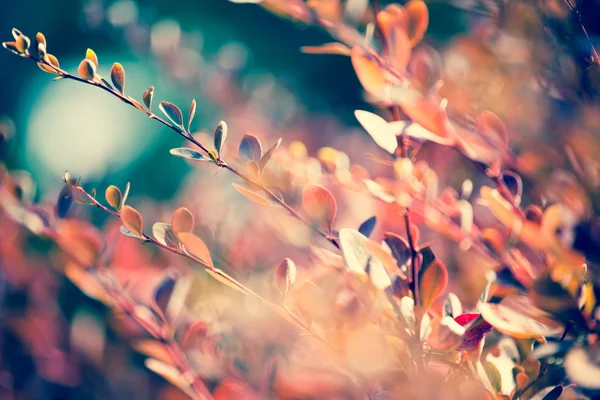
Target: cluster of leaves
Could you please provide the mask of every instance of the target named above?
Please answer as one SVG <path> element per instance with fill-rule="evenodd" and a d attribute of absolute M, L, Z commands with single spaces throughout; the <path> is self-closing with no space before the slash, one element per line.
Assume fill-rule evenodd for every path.
<path fill-rule="evenodd" d="M 178 133 L 190 146 L 171 149 L 171 154 L 188 160 L 207 162 L 240 178 L 233 186 L 241 195 L 276 215 L 286 214 L 321 237 L 329 247 L 313 246 L 316 271 L 299 269 L 289 256 L 268 274 L 277 295 L 259 291 L 230 274 L 225 263 L 216 263 L 198 231 L 193 213 L 183 206 L 172 213 L 170 223 L 156 222 L 148 234 L 141 213 L 126 203 L 129 191 L 110 186 L 105 191 L 105 205 L 67 173 L 58 202 L 51 212 L 22 199 L 12 176 L 3 171 L 0 204 L 8 216 L 37 234 L 52 239 L 71 259 L 64 273 L 88 295 L 128 314 L 152 337 L 136 348 L 148 357 L 145 365 L 194 398 L 394 398 L 558 399 L 594 397 L 600 390 L 600 366 L 597 362 L 599 328 L 598 286 L 592 278 L 585 255 L 575 250 L 569 231 L 590 214 L 583 201 L 534 203 L 522 208 L 524 184 L 513 166 L 507 127 L 498 115 L 490 110 L 456 108 L 441 88 L 446 78 L 435 63 L 436 57 L 418 52 L 429 22 L 428 7 L 420 0 L 380 7 L 376 1 L 351 24 L 343 15 L 346 6 L 337 1 L 266 0 L 254 2 L 279 15 L 321 27 L 340 41 L 303 49 L 307 52 L 348 55 L 369 100 L 391 120 L 363 109 L 355 112 L 357 120 L 388 157 L 389 176 L 373 176 L 363 167 L 345 165 L 342 151 L 324 147 L 318 154 L 318 179 L 302 173 L 295 184 L 282 184 L 294 170 L 313 168 L 302 143 L 294 142 L 284 151 L 281 138 L 264 153 L 258 137 L 245 133 L 231 162 L 225 160 L 228 125 L 221 120 L 213 134 L 213 149 L 208 149 L 191 132 L 197 102 L 191 101 L 186 125 L 180 107 L 165 101 L 158 105 L 166 120 L 152 113 L 153 86 L 142 95 L 143 104 L 125 94 L 125 71 L 119 62 L 111 67 L 111 84 L 98 74 L 98 56 L 89 48 L 75 75 L 60 69 L 57 58 L 47 53 L 44 35 L 36 35 L 34 55 L 30 51 L 30 39 L 15 29 L 13 42 L 2 43 L 8 50 L 35 61 L 44 72 L 99 87 Z M 194 319 L 177 288 L 189 286 L 189 275 L 168 269 L 152 287 L 150 300 L 140 300 L 102 259 L 104 245 L 99 231 L 83 221 L 67 218 L 74 201 L 96 207 L 119 219 L 123 236 L 159 247 L 199 265 L 211 277 L 277 317 L 286 334 L 301 341 L 302 350 L 321 355 L 308 367 L 294 358 L 294 348 L 287 345 L 280 355 L 262 358 L 260 379 L 223 368 L 213 391 L 209 389 L 210 371 L 189 361 L 194 349 L 206 354 L 219 338 L 206 321 Z M 429 228 L 493 265 L 479 300 L 470 305 L 448 290 L 450 272 L 429 243 L 421 243 L 421 230 L 413 220 L 418 217 Z M 451 187 L 438 191 L 439 175 L 427 162 L 416 158 L 423 143 L 455 149 L 492 183 L 481 187 L 476 198 L 471 180 L 463 181 L 461 194 Z M 391 214 L 401 216 L 401 229 L 377 231 L 376 227 L 391 225 L 372 216 L 355 229 L 343 225 L 339 191 L 359 192 L 389 208 Z M 475 205 L 482 205 L 495 220 L 476 218 Z M 200 344 L 193 348 L 191 337 L 201 335 Z M 276 337 L 263 346 L 278 344 Z"/>

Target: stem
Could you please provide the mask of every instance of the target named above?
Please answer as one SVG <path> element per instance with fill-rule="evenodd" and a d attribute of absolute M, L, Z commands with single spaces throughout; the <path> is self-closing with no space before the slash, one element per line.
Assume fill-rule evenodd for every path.
<path fill-rule="evenodd" d="M 154 119 L 175 132 L 186 140 L 193 144 L 203 152 L 205 156 L 208 156 L 209 150 L 199 142 L 188 132 L 158 116 L 149 110 L 141 109 L 129 98 L 105 85 L 99 80 L 87 80 L 69 73 L 52 65 L 44 60 L 41 60 L 29 53 L 25 53 L 23 56 L 36 62 L 41 63 L 55 70 L 60 77 L 97 87 L 118 98 L 125 103 L 146 114 L 149 118 Z M 240 178 L 246 183 L 265 194 L 273 201 L 289 212 L 292 216 L 305 224 L 327 240 L 339 250 L 339 245 L 335 239 L 331 237 L 326 233 L 316 228 L 302 217 L 281 199 L 263 185 L 254 181 L 250 178 L 227 163 L 223 160 L 218 160 L 217 166 L 227 170 Z M 105 209 L 103 211 L 112 212 L 99 204 L 95 206 Z"/>

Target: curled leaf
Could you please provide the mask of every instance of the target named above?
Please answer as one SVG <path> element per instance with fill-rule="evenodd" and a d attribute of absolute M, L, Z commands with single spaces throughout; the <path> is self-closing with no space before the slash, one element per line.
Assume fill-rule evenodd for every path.
<path fill-rule="evenodd" d="M 19 52 L 23 53 L 29 49 L 30 45 L 30 40 L 28 37 L 21 34 L 16 39 L 16 48 L 17 48 Z"/>
<path fill-rule="evenodd" d="M 86 59 L 90 60 L 95 66 L 97 70 L 98 67 L 98 59 L 96 54 L 92 49 L 88 48 L 86 52 Z"/>
<path fill-rule="evenodd" d="M 281 294 L 285 297 L 288 293 L 294 283 L 296 279 L 297 272 L 295 264 L 291 259 L 285 258 L 280 264 L 277 269 L 275 275 L 275 284 Z"/>
<path fill-rule="evenodd" d="M 196 111 L 196 100 L 194 99 L 192 99 L 189 110 L 188 117 L 188 132 L 191 132 L 191 125 L 195 115 Z"/>
<path fill-rule="evenodd" d="M 59 194 L 57 203 L 55 209 L 56 209 L 56 213 L 59 218 L 63 218 L 68 215 L 69 210 L 73 202 L 73 190 L 71 186 L 67 184 L 63 188 Z"/>
<path fill-rule="evenodd" d="M 170 150 L 170 153 L 175 156 L 195 161 L 211 161 L 211 160 L 199 152 L 189 148 L 175 148 Z"/>
<path fill-rule="evenodd" d="M 89 80 L 93 80 L 95 76 L 96 71 L 96 67 L 94 63 L 88 59 L 87 58 L 83 60 L 82 60 L 78 68 L 78 74 L 84 79 Z"/>
<path fill-rule="evenodd" d="M 123 198 L 121 191 L 116 186 L 112 185 L 106 188 L 105 195 L 106 200 L 110 206 L 117 210 L 119 210 L 120 209 Z"/>
<path fill-rule="evenodd" d="M 424 258 L 422 267 L 419 273 L 419 298 L 422 306 L 426 311 L 433 303 L 444 291 L 448 283 L 448 273 L 446 268 L 439 260 L 435 259 L 428 264 Z"/>
<path fill-rule="evenodd" d="M 375 227 L 377 220 L 376 216 L 373 216 L 363 222 L 358 229 L 358 231 L 366 237 L 369 237 L 373 231 Z"/>
<path fill-rule="evenodd" d="M 225 141 L 227 136 L 228 130 L 227 125 L 224 121 L 220 121 L 215 131 L 214 136 L 214 143 L 215 149 L 219 158 L 220 158 Z"/>
<path fill-rule="evenodd" d="M 125 71 L 123 67 L 119 62 L 115 62 L 111 69 L 111 80 L 117 90 L 122 94 L 124 94 L 125 80 Z"/>
<path fill-rule="evenodd" d="M 337 204 L 332 194 L 326 189 L 317 185 L 309 184 L 304 187 L 302 195 L 302 203 L 305 210 L 313 219 L 320 220 L 327 226 L 329 235 L 331 235 L 333 230 L 333 224 L 336 216 L 337 208 Z"/>
<path fill-rule="evenodd" d="M 141 215 L 138 211 L 133 208 L 129 206 L 123 206 L 120 212 L 120 215 L 123 226 L 133 234 L 139 237 L 143 237 L 143 220 Z"/>
<path fill-rule="evenodd" d="M 171 223 L 173 231 L 178 234 L 182 232 L 191 232 L 194 227 L 194 217 L 190 211 L 186 207 L 181 207 L 174 212 L 172 216 L 172 223 Z"/>
<path fill-rule="evenodd" d="M 259 163 L 262 155 L 262 150 L 260 142 L 257 137 L 249 134 L 245 134 L 240 143 L 239 148 L 239 154 L 240 158 L 244 161 L 254 161 L 255 163 Z"/>
<path fill-rule="evenodd" d="M 262 156 L 259 162 L 260 171 L 262 172 L 267 164 L 270 160 L 275 152 L 281 144 L 282 140 L 280 137 L 277 142 Z"/>
<path fill-rule="evenodd" d="M 394 154 L 398 146 L 396 134 L 390 127 L 387 121 L 385 121 L 382 117 L 370 112 L 360 110 L 356 110 L 355 113 L 356 118 L 373 139 L 377 145 L 389 153 Z"/>
<path fill-rule="evenodd" d="M 159 108 L 172 123 L 183 129 L 183 118 L 181 110 L 175 105 L 166 101 L 164 101 L 159 104 Z"/>
<path fill-rule="evenodd" d="M 244 187 L 237 184 L 233 183 L 233 187 L 240 193 L 248 199 L 260 205 L 268 207 L 274 207 L 275 205 L 265 198 L 258 194 Z"/>
<path fill-rule="evenodd" d="M 154 93 L 154 86 L 150 86 L 143 94 L 143 101 L 147 108 L 151 111 L 152 102 Z"/>
<path fill-rule="evenodd" d="M 409 36 L 410 42 L 413 47 L 420 42 L 424 35 L 429 22 L 429 15 L 427 6 L 423 0 L 411 0 L 404 7 L 408 17 L 408 23 L 407 32 Z"/>
<path fill-rule="evenodd" d="M 170 224 L 158 222 L 153 225 L 152 230 L 154 238 L 162 244 L 165 245 L 175 247 L 179 247 L 180 241 Z"/>

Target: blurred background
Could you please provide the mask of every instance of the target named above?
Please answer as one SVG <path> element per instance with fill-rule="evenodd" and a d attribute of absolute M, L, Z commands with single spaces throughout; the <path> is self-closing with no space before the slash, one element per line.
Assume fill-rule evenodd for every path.
<path fill-rule="evenodd" d="M 126 93 L 138 99 L 149 86 L 155 86 L 155 105 L 165 99 L 185 109 L 193 97 L 199 103 L 193 130 L 211 132 L 220 119 L 229 122 L 231 135 L 238 140 L 246 132 L 261 137 L 264 148 L 281 136 L 286 144 L 301 139 L 312 156 L 325 145 L 343 149 L 353 161 L 377 172 L 381 167 L 364 154 L 379 151 L 355 121 L 355 109 L 373 109 L 364 100 L 363 91 L 347 57 L 303 54 L 298 48 L 332 41 L 327 33 L 273 16 L 254 4 L 233 4 L 225 0 L 116 0 L 67 0 L 47 1 L 25 0 L 3 4 L 0 19 L 1 40 L 9 40 L 12 26 L 33 38 L 38 31 L 45 34 L 50 52 L 58 57 L 62 68 L 74 72 L 89 47 L 99 56 L 99 73 L 108 77 L 112 63 L 119 60 L 126 69 Z M 100 190 L 112 183 L 122 188 L 131 181 L 133 202 L 142 198 L 149 215 L 161 216 L 157 203 L 172 210 L 183 203 L 216 211 L 203 222 L 211 226 L 228 223 L 242 247 L 227 256 L 244 265 L 264 260 L 266 269 L 289 253 L 272 242 L 273 253 L 245 261 L 243 252 L 257 243 L 242 243 L 243 229 L 252 211 L 240 197 L 221 208 L 218 194 L 207 200 L 197 200 L 232 177 L 221 177 L 214 183 L 215 169 L 193 167 L 167 152 L 182 143 L 177 135 L 98 89 L 70 81 L 55 82 L 34 64 L 2 50 L 0 54 L 0 116 L 7 141 L 2 143 L 1 155 L 10 170 L 28 170 L 36 187 L 34 197 L 40 201 L 56 199 L 65 169 Z M 107 309 L 84 296 L 77 288 L 43 268 L 48 244 L 30 237 L 31 258 L 20 285 L 3 276 L 0 292 L 0 399 L 130 399 L 177 398 L 182 395 L 143 367 L 143 357 L 132 351 L 105 322 Z M 554 42 L 551 48 L 563 55 L 569 83 L 556 86 L 565 91 L 553 97 L 544 92 L 544 112 L 531 114 L 539 123 L 521 126 L 515 141 L 522 155 L 529 149 L 555 150 L 564 145 L 561 129 L 568 131 L 574 118 L 579 118 L 583 105 L 595 104 L 600 90 L 596 61 L 590 60 L 589 43 L 561 1 L 540 1 L 542 10 L 560 10 L 534 19 L 533 25 L 542 22 Z M 487 11 L 498 8 L 495 2 L 458 0 L 450 1 L 428 1 L 430 22 L 425 43 L 437 49 L 449 48 L 462 36 L 476 37 L 479 28 L 487 23 Z M 64 348 L 75 330 L 76 337 L 101 332 L 100 341 L 113 349 L 102 368 L 84 358 L 66 351 L 36 356 L 46 337 L 56 348 Z M 581 7 L 581 20 L 595 44 L 600 33 L 600 1 L 586 0 Z M 443 179 L 456 187 L 473 172 L 459 162 L 459 166 Z M 356 225 L 378 210 L 370 202 L 363 210 L 347 216 L 347 222 Z M 79 214 L 102 226 L 105 214 L 78 210 Z M 26 267 L 12 261 L 10 267 L 0 259 L 4 272 Z M 527 21 L 517 21 L 518 31 L 527 36 Z M 513 106 L 509 103 L 496 104 L 505 115 Z M 440 165 L 452 165 L 446 153 L 426 152 L 443 155 Z M 31 308 L 40 311 L 14 325 Z M 597 107 L 588 108 L 597 128 Z M 37 274 L 39 286 L 23 284 Z M 185 189 L 191 181 L 202 183 L 194 190 Z M 508 53 L 520 43 L 507 43 Z M 23 331 L 36 338 L 23 339 Z M 232 242 L 233 233 L 221 241 Z M 161 258 L 156 264 L 172 262 Z M 157 254 L 148 250 L 148 258 Z M 600 132 L 591 130 L 592 138 Z M 52 324 L 57 317 L 62 323 Z"/>

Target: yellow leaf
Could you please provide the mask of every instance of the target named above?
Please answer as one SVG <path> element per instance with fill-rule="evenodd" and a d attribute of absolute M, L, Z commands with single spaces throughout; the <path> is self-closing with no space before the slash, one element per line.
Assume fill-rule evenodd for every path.
<path fill-rule="evenodd" d="M 233 187 L 240 193 L 248 199 L 260 205 L 268 207 L 274 207 L 275 205 L 265 198 L 254 192 L 244 187 L 237 184 L 233 183 Z"/>

